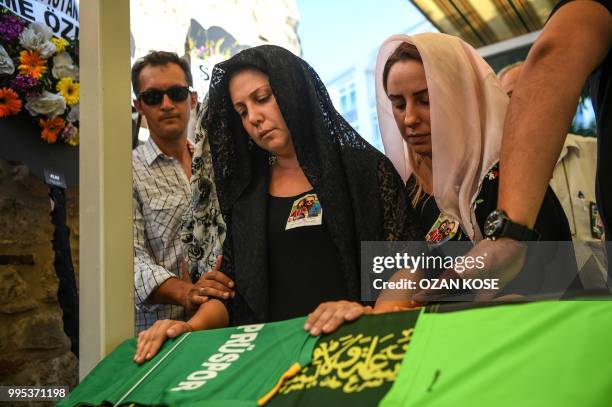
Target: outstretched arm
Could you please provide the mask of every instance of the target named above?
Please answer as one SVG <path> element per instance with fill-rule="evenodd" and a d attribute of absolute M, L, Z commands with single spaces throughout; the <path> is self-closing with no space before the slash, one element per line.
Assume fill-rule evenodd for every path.
<path fill-rule="evenodd" d="M 575 0 L 561 7 L 550 19 L 528 55 L 518 83 L 513 93 L 506 118 L 500 158 L 500 180 L 498 206 L 515 222 L 533 227 L 575 111 L 581 91 L 589 74 L 602 62 L 609 50 L 612 42 L 612 17 L 605 7 L 593 1 Z"/>

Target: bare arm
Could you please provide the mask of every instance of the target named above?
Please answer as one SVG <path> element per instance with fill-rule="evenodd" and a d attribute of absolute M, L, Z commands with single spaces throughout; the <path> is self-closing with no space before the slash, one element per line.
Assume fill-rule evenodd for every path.
<path fill-rule="evenodd" d="M 216 299 L 213 299 L 201 305 L 196 313 L 189 319 L 188 323 L 193 330 L 215 329 L 216 328 L 227 327 L 229 323 L 229 314 L 224 304 L 220 301 Z"/>
<path fill-rule="evenodd" d="M 561 7 L 548 22 L 529 54 L 511 100 L 506 118 L 500 158 L 500 179 L 498 207 L 506 212 L 513 221 L 533 227 L 554 168 L 576 109 L 580 93 L 588 76 L 604 59 L 612 42 L 612 18 L 604 6 L 592 1 L 577 0 Z"/>
<path fill-rule="evenodd" d="M 181 334 L 195 330 L 199 330 L 219 328 L 228 326 L 229 320 L 229 314 L 224 304 L 218 300 L 214 299 L 201 305 L 198 310 L 188 322 L 171 320 L 159 320 L 152 326 L 138 335 L 136 350 L 134 357 L 134 361 L 139 364 L 152 359 L 157 353 L 164 342 L 169 338 L 174 338 Z"/>

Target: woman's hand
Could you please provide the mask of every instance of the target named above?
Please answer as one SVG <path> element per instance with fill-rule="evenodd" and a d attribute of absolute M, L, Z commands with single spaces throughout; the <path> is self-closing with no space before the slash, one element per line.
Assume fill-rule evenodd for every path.
<path fill-rule="evenodd" d="M 372 307 L 368 306 L 364 306 L 356 302 L 344 301 L 333 301 L 320 304 L 314 312 L 309 315 L 304 327 L 304 329 L 314 336 L 319 335 L 322 333 L 328 334 L 334 331 L 346 321 L 352 321 L 357 319 L 362 315 L 372 313 Z"/>
<path fill-rule="evenodd" d="M 162 344 L 169 338 L 174 338 L 183 333 L 193 331 L 187 322 L 174 320 L 169 320 L 158 320 L 149 328 L 139 333 L 137 341 L 136 354 L 135 352 L 134 361 L 139 364 L 152 359 L 157 353 Z"/>

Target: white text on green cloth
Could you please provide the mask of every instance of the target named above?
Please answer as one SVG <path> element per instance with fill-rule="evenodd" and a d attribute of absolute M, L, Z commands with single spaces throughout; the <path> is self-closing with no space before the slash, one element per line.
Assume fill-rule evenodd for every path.
<path fill-rule="evenodd" d="M 204 369 L 193 372 L 183 381 L 180 382 L 177 387 L 171 389 L 171 391 L 181 391 L 197 389 L 216 377 L 219 373 L 228 368 L 236 361 L 238 360 L 243 352 L 253 350 L 255 346 L 253 343 L 257 337 L 257 332 L 263 328 L 264 324 L 257 324 L 237 327 L 246 333 L 232 334 L 228 340 L 219 348 L 218 352 L 210 356 L 206 362 L 201 365 Z"/>

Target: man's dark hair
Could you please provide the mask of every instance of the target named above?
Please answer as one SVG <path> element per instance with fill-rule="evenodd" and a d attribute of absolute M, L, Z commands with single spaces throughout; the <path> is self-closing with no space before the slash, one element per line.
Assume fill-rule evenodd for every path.
<path fill-rule="evenodd" d="M 140 73 L 145 66 L 163 66 L 172 63 L 178 65 L 183 70 L 188 86 L 194 86 L 189 64 L 185 59 L 179 57 L 175 52 L 159 51 L 150 51 L 147 55 L 137 60 L 136 63 L 132 66 L 131 75 L 131 79 L 134 92 L 137 97 L 139 93 L 139 84 L 138 82 Z"/>

